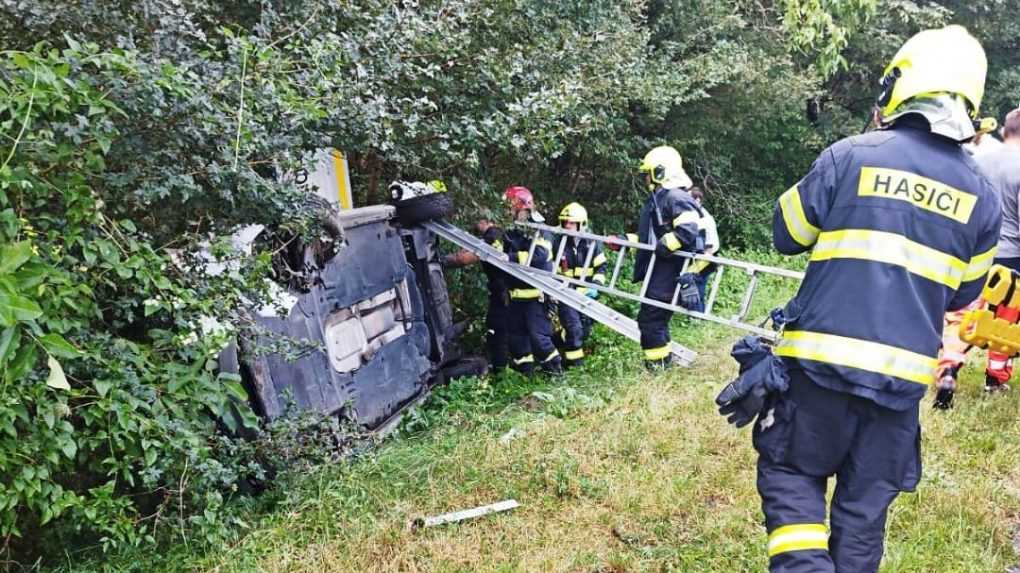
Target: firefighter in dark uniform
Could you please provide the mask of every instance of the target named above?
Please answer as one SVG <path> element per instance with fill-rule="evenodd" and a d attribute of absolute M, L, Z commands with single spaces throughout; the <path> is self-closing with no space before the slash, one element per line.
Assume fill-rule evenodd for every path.
<path fill-rule="evenodd" d="M 488 304 L 486 319 L 486 347 L 491 369 L 494 373 L 502 372 L 508 366 L 508 340 L 507 323 L 509 296 L 506 284 L 506 274 L 489 263 L 482 262 L 482 268 L 487 278 Z M 499 251 L 503 251 L 503 231 L 488 217 L 484 217 L 476 224 L 476 232 L 484 241 Z M 481 262 L 479 257 L 473 252 L 464 249 L 443 258 L 443 267 L 452 268 L 461 267 Z"/>
<path fill-rule="evenodd" d="M 629 234 L 625 237 L 630 241 L 656 245 L 656 259 L 646 293 L 646 297 L 669 304 L 672 300 L 685 258 L 680 256 L 670 256 L 682 251 L 700 254 L 704 249 L 704 234 L 700 226 L 702 211 L 688 190 L 693 183 L 684 170 L 680 153 L 672 147 L 661 146 L 653 149 L 643 158 L 638 171 L 644 175 L 650 193 L 640 213 L 637 234 Z M 646 367 L 652 370 L 668 368 L 674 365 L 670 347 L 669 323 L 674 311 L 642 303 L 637 318 Z M 636 252 L 633 281 L 642 284 L 650 266 L 651 255 L 649 251 L 640 250 Z M 609 248 L 619 248 L 609 242 Z"/>
<path fill-rule="evenodd" d="M 604 286 L 606 282 L 605 268 L 606 257 L 602 250 L 601 243 L 586 239 L 566 236 L 562 257 L 559 262 L 557 272 L 564 276 Z M 584 358 L 583 344 L 589 335 L 593 324 L 589 317 L 566 305 L 560 303 L 558 312 L 562 333 L 564 366 L 569 367 L 582 365 Z M 588 215 L 586 209 L 580 204 L 575 202 L 564 207 L 559 214 L 560 225 L 567 230 L 584 232 L 588 229 Z M 591 298 L 597 298 L 599 292 L 593 288 L 577 285 L 575 289 Z M 590 250 L 592 256 L 588 260 Z M 588 265 L 584 267 L 587 259 Z"/>
<path fill-rule="evenodd" d="M 552 325 L 546 309 L 541 291 L 509 275 L 505 275 L 509 298 L 507 321 L 509 347 L 513 368 L 522 373 L 531 375 L 537 363 L 541 370 L 554 375 L 562 373 L 562 361 L 553 341 Z M 528 221 L 541 223 L 545 220 L 536 212 L 532 194 L 527 188 L 520 186 L 507 187 L 504 195 L 514 221 Z M 503 232 L 503 249 L 510 261 L 524 265 L 527 261 L 534 233 L 517 227 L 511 227 Z M 534 250 L 531 260 L 531 266 L 552 273 L 552 244 L 548 233 L 544 233 L 534 241 Z"/>
<path fill-rule="evenodd" d="M 933 380 L 945 311 L 962 308 L 978 296 L 994 256 L 1001 216 L 997 193 L 960 145 L 975 136 L 977 115 L 984 88 L 986 61 L 982 47 L 962 26 L 951 26 L 919 33 L 903 45 L 885 71 L 875 117 L 881 129 L 835 143 L 818 157 L 808 174 L 779 198 L 773 222 L 774 245 L 784 255 L 812 251 L 804 281 L 786 310 L 787 325 L 775 349 L 788 370 L 789 390 L 769 395 L 752 433 L 759 456 L 757 481 L 768 533 L 768 552 L 772 572 L 877 572 L 882 555 L 887 509 L 900 492 L 914 490 L 921 476 L 919 404 Z M 826 487 L 832 476 L 836 481 L 826 528 Z"/>

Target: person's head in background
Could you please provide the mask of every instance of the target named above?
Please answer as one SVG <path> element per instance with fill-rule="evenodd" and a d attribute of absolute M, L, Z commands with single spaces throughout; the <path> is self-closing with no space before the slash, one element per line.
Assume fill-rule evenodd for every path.
<path fill-rule="evenodd" d="M 1020 146 L 1020 107 L 1008 113 L 1005 118 L 1003 127 L 1001 128 L 1001 132 L 1002 139 L 1005 144 L 1016 146 Z"/>
<path fill-rule="evenodd" d="M 698 204 L 699 206 L 703 206 L 704 200 L 704 192 L 700 188 L 695 186 L 690 189 L 689 191 L 692 196 Z"/>
<path fill-rule="evenodd" d="M 475 226 L 476 233 L 479 235 L 484 235 L 489 229 L 495 225 L 495 223 L 489 216 L 484 216 L 478 220 Z"/>

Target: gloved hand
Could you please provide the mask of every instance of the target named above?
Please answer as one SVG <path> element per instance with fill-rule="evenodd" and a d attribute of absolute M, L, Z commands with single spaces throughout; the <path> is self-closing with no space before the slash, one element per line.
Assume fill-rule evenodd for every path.
<path fill-rule="evenodd" d="M 760 413 L 770 393 L 783 393 L 788 389 L 789 379 L 781 360 L 773 355 L 769 347 L 758 337 L 749 335 L 737 342 L 730 353 L 740 364 L 740 376 L 723 389 L 716 398 L 720 414 L 726 416 L 728 422 L 735 424 L 738 428 L 747 425 Z"/>
<path fill-rule="evenodd" d="M 615 252 L 621 250 L 621 245 L 615 243 L 607 242 L 603 244 L 606 246 L 604 247 L 610 250 Z M 615 234 L 608 237 L 622 241 L 627 241 L 629 240 L 627 236 L 623 234 Z"/>
<path fill-rule="evenodd" d="M 751 422 L 763 409 L 768 393 L 764 385 L 763 385 L 742 376 L 726 386 L 716 399 L 719 413 L 727 418 L 727 422 L 733 424 L 738 428 L 742 428 Z"/>
<path fill-rule="evenodd" d="M 593 288 L 588 288 L 585 293 L 585 297 L 586 296 L 593 299 L 597 299 L 599 294 L 599 291 Z"/>
<path fill-rule="evenodd" d="M 677 281 L 680 287 L 680 297 L 679 302 L 682 307 L 691 310 L 699 308 L 700 304 L 700 293 L 697 286 L 697 276 L 693 273 L 684 273 L 677 276 Z"/>

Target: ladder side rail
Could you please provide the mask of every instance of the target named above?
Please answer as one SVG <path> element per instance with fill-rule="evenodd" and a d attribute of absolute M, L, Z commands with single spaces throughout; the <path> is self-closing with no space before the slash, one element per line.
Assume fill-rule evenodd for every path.
<path fill-rule="evenodd" d="M 680 306 L 613 289 L 597 284 L 584 284 L 599 291 L 649 305 L 668 310 L 677 313 L 721 324 L 748 331 L 773 340 L 777 338 L 777 333 L 754 324 L 743 322 L 734 317 L 729 319 L 714 315 L 689 310 Z M 529 268 L 525 272 L 529 274 L 541 274 L 550 275 L 550 272 L 539 269 Z M 570 278 L 566 281 L 576 284 L 582 284 L 576 279 Z"/>
<path fill-rule="evenodd" d="M 742 261 L 713 255 L 695 254 L 679 250 L 674 256 L 680 256 L 695 260 L 702 260 L 732 267 L 737 267 L 749 272 L 753 271 L 761 273 L 773 274 L 793 279 L 801 280 L 805 277 L 803 272 Z M 552 227 L 538 223 L 524 222 L 516 225 L 571 236 L 596 240 L 606 244 L 614 244 L 647 251 L 654 251 L 656 247 L 648 244 L 629 241 L 581 231 L 573 231 L 557 227 Z"/>

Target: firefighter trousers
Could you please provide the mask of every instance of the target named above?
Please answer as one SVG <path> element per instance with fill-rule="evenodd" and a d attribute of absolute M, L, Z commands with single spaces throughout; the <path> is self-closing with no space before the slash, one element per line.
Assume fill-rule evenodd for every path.
<path fill-rule="evenodd" d="M 590 333 L 592 324 L 590 319 L 578 311 L 560 303 L 558 313 L 561 327 L 562 327 L 563 357 L 568 363 L 584 359 L 583 345 Z"/>
<path fill-rule="evenodd" d="M 491 367 L 495 372 L 504 369 L 508 364 L 508 331 L 507 327 L 508 313 L 508 304 L 505 291 L 500 293 L 490 294 L 488 310 L 486 317 L 486 348 Z"/>
<path fill-rule="evenodd" d="M 769 571 L 789 573 L 811 572 L 876 573 L 883 553 L 884 534 L 888 507 L 901 491 L 913 491 L 921 477 L 920 430 L 917 405 L 905 411 L 889 410 L 863 398 L 823 388 L 812 381 L 803 371 L 790 371 L 790 390 L 783 395 L 771 398 L 768 406 L 755 424 L 752 437 L 758 454 L 757 483 L 768 533 Z M 826 488 L 829 477 L 835 477 L 836 483 L 826 528 Z"/>
<path fill-rule="evenodd" d="M 640 344 L 643 350 L 645 360 L 653 362 L 664 360 L 670 356 L 669 344 L 671 340 L 669 326 L 673 311 L 650 305 L 642 304 L 638 312 L 637 321 L 640 332 Z M 678 263 L 663 257 L 654 269 L 646 291 L 646 297 L 670 304 L 677 283 Z"/>
<path fill-rule="evenodd" d="M 507 312 L 508 341 L 514 369 L 524 372 L 532 372 L 536 363 L 545 367 L 552 366 L 559 367 L 560 357 L 553 341 L 552 325 L 543 302 L 537 299 L 511 299 Z"/>

